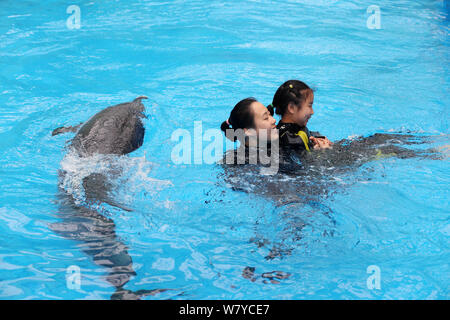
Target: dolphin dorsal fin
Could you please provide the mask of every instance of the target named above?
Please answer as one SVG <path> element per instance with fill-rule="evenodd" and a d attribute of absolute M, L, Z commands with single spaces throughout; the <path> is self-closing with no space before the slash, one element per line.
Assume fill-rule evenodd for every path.
<path fill-rule="evenodd" d="M 133 100 L 133 102 L 144 99 L 148 99 L 148 97 L 146 96 L 140 96 L 136 98 Z"/>

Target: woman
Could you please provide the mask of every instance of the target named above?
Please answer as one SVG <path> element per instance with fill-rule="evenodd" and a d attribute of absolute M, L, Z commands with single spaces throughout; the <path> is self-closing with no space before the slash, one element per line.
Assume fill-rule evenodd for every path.
<path fill-rule="evenodd" d="M 254 98 L 250 97 L 242 100 L 233 108 L 228 119 L 222 123 L 221 130 L 225 133 L 226 137 L 232 141 L 240 141 L 240 148 L 232 153 L 228 153 L 225 160 L 226 164 L 234 164 L 236 158 L 238 164 L 250 163 L 251 164 L 271 164 L 278 159 L 278 130 L 276 127 L 276 120 L 273 118 L 268 109 Z"/>

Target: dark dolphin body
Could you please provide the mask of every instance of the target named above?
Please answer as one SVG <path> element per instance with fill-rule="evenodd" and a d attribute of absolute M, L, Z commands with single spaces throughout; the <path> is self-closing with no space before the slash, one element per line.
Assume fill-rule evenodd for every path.
<path fill-rule="evenodd" d="M 132 291 L 122 288 L 136 274 L 133 269 L 131 257 L 128 253 L 126 245 L 118 238 L 115 232 L 116 227 L 113 220 L 98 212 L 94 205 L 105 203 L 130 211 L 114 201 L 109 196 L 114 187 L 113 176 L 120 174 L 120 170 L 112 174 L 93 173 L 83 179 L 82 184 L 85 196 L 85 204 L 78 204 L 71 194 L 67 193 L 60 184 L 57 200 L 59 204 L 59 216 L 63 222 L 50 225 L 54 231 L 66 238 L 81 242 L 80 246 L 81 250 L 91 256 L 96 264 L 107 269 L 108 274 L 106 278 L 117 290 L 111 297 L 113 299 L 137 299 L 146 295 L 153 295 L 166 290 L 162 289 Z M 85 124 L 74 127 L 61 127 L 54 130 L 52 135 L 68 132 L 74 132 L 81 126 L 71 143 L 69 149 L 76 152 L 78 156 L 82 158 L 91 156 L 97 153 L 102 154 L 125 155 L 137 149 L 142 145 L 144 136 L 144 127 L 142 121 L 145 106 L 140 102 L 147 97 L 141 96 L 128 103 L 124 103 L 109 107 L 101 111 L 88 120 Z M 66 173 L 60 169 L 60 179 L 63 180 Z"/>
<path fill-rule="evenodd" d="M 88 120 L 79 130 L 76 136 L 73 138 L 71 147 L 75 149 L 79 155 L 83 157 L 90 156 L 96 153 L 101 154 L 109 154 L 124 155 L 136 150 L 142 145 L 145 131 L 141 118 L 145 117 L 144 113 L 145 107 L 140 100 L 148 98 L 144 96 L 140 96 L 131 102 L 111 106 L 101 111 Z M 54 130 L 52 134 L 53 135 L 69 131 L 75 131 L 78 127 L 61 127 Z"/>

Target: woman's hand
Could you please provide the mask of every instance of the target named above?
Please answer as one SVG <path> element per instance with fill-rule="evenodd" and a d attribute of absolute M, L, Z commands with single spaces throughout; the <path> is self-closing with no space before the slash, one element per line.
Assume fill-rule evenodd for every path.
<path fill-rule="evenodd" d="M 310 139 L 313 145 L 313 149 L 327 149 L 332 148 L 333 143 L 327 138 L 325 137 L 318 138 L 311 136 Z"/>

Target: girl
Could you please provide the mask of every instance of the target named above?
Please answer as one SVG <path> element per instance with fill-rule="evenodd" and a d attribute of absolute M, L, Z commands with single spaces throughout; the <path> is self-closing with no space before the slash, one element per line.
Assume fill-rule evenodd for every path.
<path fill-rule="evenodd" d="M 272 116 L 274 112 L 282 116 L 281 120 L 278 124 L 280 144 L 281 148 L 291 148 L 297 151 L 309 151 L 312 149 L 322 149 L 329 148 L 333 145 L 327 138 L 316 133 L 311 133 L 306 126 L 309 120 L 314 113 L 313 108 L 314 92 L 304 83 L 297 80 L 289 80 L 279 87 L 274 96 L 272 104 L 267 107 Z"/>

